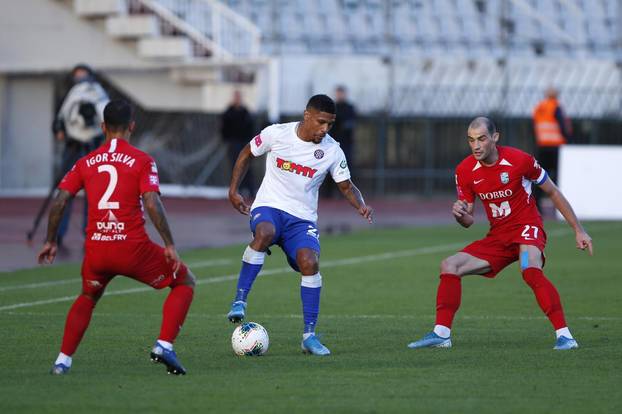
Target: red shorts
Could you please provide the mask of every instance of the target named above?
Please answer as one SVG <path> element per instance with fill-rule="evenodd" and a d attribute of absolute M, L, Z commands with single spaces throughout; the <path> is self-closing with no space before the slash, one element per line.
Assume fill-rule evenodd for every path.
<path fill-rule="evenodd" d="M 519 245 L 532 245 L 537 247 L 542 253 L 544 261 L 544 251 L 547 237 L 543 228 L 539 225 L 519 225 L 521 226 L 493 230 L 488 233 L 485 238 L 474 242 L 465 247 L 461 251 L 477 258 L 487 261 L 490 265 L 491 271 L 483 275 L 490 278 L 494 277 L 506 267 L 518 259 L 520 251 Z"/>
<path fill-rule="evenodd" d="M 82 276 L 83 292 L 95 295 L 100 294 L 109 282 L 117 275 L 126 276 L 151 286 L 156 289 L 162 289 L 174 283 L 181 283 L 185 278 L 188 272 L 187 268 L 182 262 L 179 269 L 175 274 L 173 263 L 167 262 L 164 253 L 164 248 L 149 240 L 144 241 L 115 243 L 111 242 L 92 243 L 85 246 L 85 255 L 82 266 Z"/>

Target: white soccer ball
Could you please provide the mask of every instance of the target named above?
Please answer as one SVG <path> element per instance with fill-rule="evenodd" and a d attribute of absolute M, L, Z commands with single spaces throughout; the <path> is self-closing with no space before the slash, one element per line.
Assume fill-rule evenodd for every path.
<path fill-rule="evenodd" d="M 257 356 L 263 355 L 267 352 L 269 345 L 269 338 L 266 329 L 258 323 L 250 322 L 242 324 L 235 328 L 231 339 L 233 351 L 238 355 Z"/>

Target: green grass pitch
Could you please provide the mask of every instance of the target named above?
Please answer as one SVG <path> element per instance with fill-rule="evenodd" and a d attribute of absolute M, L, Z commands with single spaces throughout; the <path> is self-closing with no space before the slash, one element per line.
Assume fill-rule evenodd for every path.
<path fill-rule="evenodd" d="M 271 344 L 267 355 L 258 358 L 234 356 L 230 346 L 231 325 L 225 318 L 233 292 L 243 246 L 186 252 L 183 257 L 200 280 L 188 318 L 175 347 L 189 374 L 182 378 L 166 375 L 164 366 L 149 363 L 149 350 L 159 330 L 161 306 L 167 292 L 150 291 L 132 280 L 117 278 L 108 286 L 109 294 L 100 301 L 69 375 L 57 378 L 47 374 L 58 352 L 65 316 L 73 296 L 79 292 L 79 265 L 62 265 L 0 274 L 0 321 L 1 343 L 0 413 L 101 412 L 326 413 L 442 412 L 447 413 L 528 413 L 622 412 L 622 285 L 620 259 L 622 223 L 588 223 L 586 227 L 594 239 L 595 257 L 575 249 L 573 235 L 564 223 L 546 223 L 549 237 L 545 272 L 560 290 L 570 327 L 582 348 L 568 352 L 553 352 L 554 338 L 551 326 L 541 313 L 530 289 L 522 280 L 516 263 L 492 280 L 470 275 L 463 282 L 463 302 L 454 324 L 452 349 L 408 350 L 406 344 L 428 332 L 433 324 L 439 261 L 469 241 L 484 235 L 484 225 L 465 230 L 456 226 L 358 232 L 345 236 L 322 236 L 322 271 L 324 282 L 318 330 L 333 354 L 326 358 L 306 356 L 299 351 L 302 323 L 298 276 L 287 270 L 283 254 L 275 247 L 264 268 L 269 274 L 259 277 L 249 298 L 248 320 L 262 323 L 269 331 Z"/>

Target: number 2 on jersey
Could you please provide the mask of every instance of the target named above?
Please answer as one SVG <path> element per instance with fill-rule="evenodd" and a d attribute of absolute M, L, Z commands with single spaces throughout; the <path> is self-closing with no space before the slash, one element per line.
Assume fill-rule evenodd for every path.
<path fill-rule="evenodd" d="M 104 193 L 98 203 L 98 209 L 102 210 L 105 209 L 119 209 L 119 202 L 113 202 L 109 201 L 110 197 L 113 193 L 116 187 L 118 180 L 118 175 L 115 166 L 103 164 L 98 166 L 98 172 L 105 172 L 109 174 L 110 180 L 106 189 Z"/>

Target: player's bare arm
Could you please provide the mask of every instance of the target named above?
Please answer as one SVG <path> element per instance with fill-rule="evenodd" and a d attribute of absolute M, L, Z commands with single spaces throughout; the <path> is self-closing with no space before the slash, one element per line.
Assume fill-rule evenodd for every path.
<path fill-rule="evenodd" d="M 373 208 L 366 204 L 360 191 L 352 182 L 351 180 L 346 180 L 341 182 L 337 183 L 338 188 L 345 197 L 354 208 L 358 210 L 359 214 L 368 220 L 369 224 L 373 222 Z"/>
<path fill-rule="evenodd" d="M 249 143 L 247 144 L 240 153 L 233 168 L 229 191 L 229 199 L 234 208 L 242 214 L 246 215 L 250 214 L 250 207 L 246 202 L 238 190 L 241 182 L 244 178 L 248 170 L 252 158 L 254 157 L 251 151 Z"/>
<path fill-rule="evenodd" d="M 466 228 L 470 227 L 474 223 L 473 212 L 473 203 L 468 203 L 462 200 L 456 200 L 452 207 L 452 213 L 457 222 L 462 226 Z"/>
<path fill-rule="evenodd" d="M 584 229 L 578 219 L 572 207 L 566 198 L 556 185 L 551 179 L 547 179 L 539 187 L 549 196 L 555 207 L 562 215 L 575 232 L 576 244 L 579 249 L 583 250 L 587 249 L 590 255 L 593 255 L 592 239 L 591 238 Z"/>
<path fill-rule="evenodd" d="M 175 263 L 175 271 L 177 271 L 180 265 L 180 260 L 175 247 L 174 242 L 166 216 L 165 209 L 157 192 L 151 191 L 143 194 L 142 197 L 144 206 L 152 222 L 165 244 L 165 256 L 168 261 Z"/>
<path fill-rule="evenodd" d="M 56 240 L 58 229 L 64 213 L 67 204 L 73 197 L 68 191 L 60 190 L 54 200 L 49 213 L 47 234 L 45 243 L 38 255 L 38 264 L 50 264 L 54 261 L 57 251 L 57 245 Z"/>

